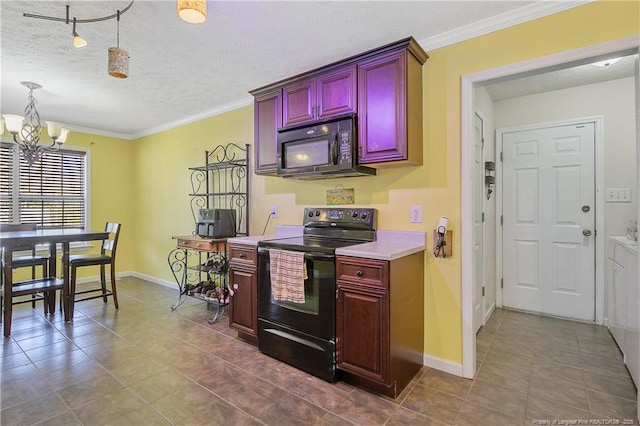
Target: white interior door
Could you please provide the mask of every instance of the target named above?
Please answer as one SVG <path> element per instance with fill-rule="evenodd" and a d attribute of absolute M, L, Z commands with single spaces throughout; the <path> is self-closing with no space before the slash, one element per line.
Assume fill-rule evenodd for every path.
<path fill-rule="evenodd" d="M 474 332 L 478 331 L 482 324 L 484 311 L 483 306 L 485 280 L 484 267 L 484 252 L 483 219 L 484 181 L 483 146 L 483 122 L 481 117 L 475 113 L 474 164 L 474 179 L 477 184 L 474 197 L 473 240 L 474 254 L 474 273 L 473 318 Z"/>
<path fill-rule="evenodd" d="M 595 321 L 595 197 L 594 176 L 595 124 L 590 122 L 502 133 L 503 159 L 503 306 L 588 321 Z"/>

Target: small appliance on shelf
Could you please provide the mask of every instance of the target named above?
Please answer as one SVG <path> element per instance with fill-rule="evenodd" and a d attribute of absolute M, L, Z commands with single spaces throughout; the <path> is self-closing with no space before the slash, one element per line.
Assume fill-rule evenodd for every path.
<path fill-rule="evenodd" d="M 198 221 L 196 224 L 195 234 L 201 237 L 214 238 L 236 237 L 236 211 L 233 209 L 200 209 L 198 215 Z"/>

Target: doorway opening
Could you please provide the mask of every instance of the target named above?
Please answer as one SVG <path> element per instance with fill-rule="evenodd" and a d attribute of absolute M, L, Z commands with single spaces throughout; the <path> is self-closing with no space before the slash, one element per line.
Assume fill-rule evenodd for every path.
<path fill-rule="evenodd" d="M 476 273 L 474 263 L 474 242 L 473 235 L 475 211 L 474 206 L 476 192 L 483 189 L 474 178 L 474 112 L 474 88 L 493 82 L 497 82 L 586 64 L 615 56 L 626 56 L 638 53 L 636 36 L 626 38 L 531 60 L 462 76 L 461 128 L 462 180 L 462 236 L 461 241 L 462 263 L 463 358 L 462 367 L 463 377 L 473 378 L 476 371 L 476 350 L 474 326 L 474 278 Z M 604 283 L 604 251 L 602 243 L 596 254 L 596 282 Z M 604 218 L 599 216 L 596 220 L 596 228 L 604 229 Z M 496 285 L 499 286 L 500 278 L 496 275 Z M 496 272 L 501 270 L 501 265 L 497 265 Z M 605 194 L 598 194 L 600 198 Z"/>

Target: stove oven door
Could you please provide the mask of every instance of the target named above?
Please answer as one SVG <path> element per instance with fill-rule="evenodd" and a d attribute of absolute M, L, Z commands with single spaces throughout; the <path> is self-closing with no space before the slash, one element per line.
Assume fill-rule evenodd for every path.
<path fill-rule="evenodd" d="M 304 282 L 305 292 L 305 303 L 301 304 L 274 300 L 271 293 L 270 263 L 268 249 L 259 247 L 259 275 L 258 340 L 259 351 L 332 383 L 337 380 L 337 374 L 335 350 L 335 294 L 336 290 L 335 275 L 335 257 L 331 255 L 309 253 L 305 253 L 308 279 Z"/>
<path fill-rule="evenodd" d="M 304 283 L 305 297 L 305 303 L 296 303 L 284 301 L 274 300 L 272 296 L 271 287 L 270 266 L 268 249 L 259 248 L 259 296 L 258 317 L 264 319 L 292 327 L 301 332 L 322 338 L 331 340 L 335 339 L 335 297 L 336 293 L 335 272 L 335 256 L 318 253 L 305 253 L 305 259 L 308 278 Z"/>

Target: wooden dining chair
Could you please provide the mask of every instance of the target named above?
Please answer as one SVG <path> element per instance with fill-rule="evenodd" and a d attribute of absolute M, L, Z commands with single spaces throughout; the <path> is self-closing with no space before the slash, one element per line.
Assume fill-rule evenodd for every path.
<path fill-rule="evenodd" d="M 72 255 L 69 258 L 70 276 L 70 295 L 72 303 L 101 298 L 107 303 L 107 296 L 112 296 L 115 308 L 118 308 L 115 270 L 116 250 L 121 227 L 121 224 L 108 222 L 105 227 L 105 231 L 109 233 L 109 237 L 103 241 L 100 254 Z M 100 266 L 100 287 L 94 288 L 84 289 L 80 291 L 76 291 L 77 268 L 87 266 Z M 106 267 L 108 264 L 110 268 L 110 273 L 111 289 L 106 289 Z M 89 295 L 87 294 L 98 293 L 100 294 Z M 73 304 L 71 308 L 73 312 Z"/>
<path fill-rule="evenodd" d="M 37 266 L 42 266 L 42 278 L 48 277 L 49 256 L 37 254 L 35 245 L 26 245 L 23 247 L 19 247 L 16 249 L 24 253 L 17 254 L 16 256 L 14 248 L 14 254 L 12 258 L 12 270 L 28 267 L 31 267 L 31 277 L 34 281 L 37 277 L 36 270 Z M 36 224 L 0 224 L 0 232 L 29 231 L 36 231 Z M 32 296 L 32 307 L 35 308 L 35 302 L 39 299 L 34 293 Z M 47 313 L 48 306 L 45 302 L 45 313 Z M 2 273 L 0 280 L 4 281 L 4 273 Z M 4 265 L 2 265 L 2 269 L 4 272 Z M 22 300 L 18 303 L 24 303 Z"/>

